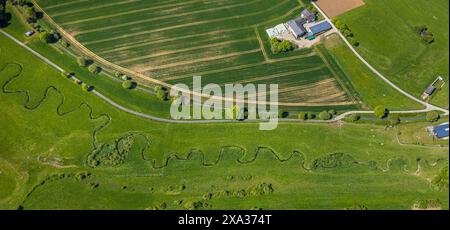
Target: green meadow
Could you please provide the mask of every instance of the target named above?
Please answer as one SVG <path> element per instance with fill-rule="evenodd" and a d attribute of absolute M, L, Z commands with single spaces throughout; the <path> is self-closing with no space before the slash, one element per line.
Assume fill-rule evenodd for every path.
<path fill-rule="evenodd" d="M 365 0 L 366 5 L 338 17 L 350 27 L 360 44 L 358 51 L 376 68 L 396 84 L 407 90 L 418 98 L 425 90 L 438 76 L 442 76 L 447 84 L 432 98 L 431 102 L 444 107 L 448 108 L 449 76 L 449 34 L 448 30 L 449 22 L 449 0 L 440 0 Z M 432 44 L 425 43 L 414 28 L 424 24 L 434 36 L 435 40 Z"/>
<path fill-rule="evenodd" d="M 436 208 L 448 209 L 448 147 L 440 147 L 414 144 L 402 145 L 397 140 L 397 130 L 369 124 L 329 124 L 283 123 L 275 131 L 259 131 L 257 123 L 219 124 L 189 124 L 179 125 L 160 123 L 132 116 L 112 107 L 91 93 L 82 91 L 80 87 L 4 36 L 0 34 L 0 110 L 2 114 L 0 134 L 0 209 L 235 209 L 412 209 L 415 203 L 424 200 L 435 200 L 440 206 Z M 104 84 L 90 73 L 77 71 L 77 76 Z M 31 40 L 28 45 L 40 51 L 45 50 L 38 40 Z M 56 49 L 47 47 L 49 58 L 56 61 Z M 445 178 L 445 169 L 447 173 L 447 185 L 439 185 Z M 98 90 L 107 94 L 108 89 L 100 86 Z M 8 31 L 19 28 L 11 26 Z"/>

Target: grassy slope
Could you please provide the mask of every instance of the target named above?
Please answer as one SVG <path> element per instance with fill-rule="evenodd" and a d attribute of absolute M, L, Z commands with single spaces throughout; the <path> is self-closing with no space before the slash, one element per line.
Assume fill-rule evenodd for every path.
<path fill-rule="evenodd" d="M 423 0 L 365 0 L 366 5 L 343 15 L 339 17 L 350 27 L 361 44 L 358 50 L 365 58 L 394 82 L 419 97 L 429 84 L 439 75 L 445 77 L 447 85 L 433 98 L 432 102 L 442 106 L 448 107 L 449 57 L 449 34 L 448 30 L 449 22 L 448 8 L 450 3 L 446 0 L 435 0 L 431 1 Z M 414 31 L 414 26 L 426 24 L 435 36 L 436 41 L 430 45 L 426 45 Z"/>
<path fill-rule="evenodd" d="M 391 110 L 423 109 L 423 106 L 415 102 L 393 89 L 379 78 L 366 67 L 360 61 L 348 48 L 344 43 L 336 34 L 324 41 L 324 47 L 321 47 L 322 52 L 328 57 L 330 63 L 334 63 L 337 67 L 337 71 L 342 70 L 341 74 L 343 75 L 342 79 L 347 79 L 351 85 L 355 88 L 360 99 L 369 108 L 373 108 L 379 105 L 383 105 L 387 107 Z"/>
<path fill-rule="evenodd" d="M 12 209 L 21 204 L 30 209 L 111 209 L 137 209 L 152 208 L 164 202 L 172 209 L 184 208 L 174 204 L 175 200 L 193 201 L 202 200 L 203 195 L 210 192 L 216 194 L 211 200 L 204 201 L 211 205 L 206 208 L 223 209 L 248 209 L 256 206 L 271 209 L 342 209 L 361 203 L 372 209 L 409 209 L 417 199 L 440 199 L 444 208 L 448 208 L 448 190 L 440 191 L 432 190 L 427 182 L 448 160 L 447 149 L 406 146 L 399 146 L 394 139 L 395 131 L 385 131 L 383 127 L 371 125 L 345 125 L 340 128 L 327 125 L 299 124 L 282 124 L 277 130 L 269 132 L 257 131 L 257 124 L 217 125 L 171 125 L 152 122 L 127 115 L 114 109 L 88 93 L 83 92 L 76 86 L 3 36 L 0 36 L 1 46 L 0 66 L 4 67 L 6 62 L 19 62 L 23 68 L 22 73 L 17 65 L 10 65 L 0 73 L 2 85 L 15 74 L 21 75 L 8 85 L 5 90 L 23 90 L 29 92 L 30 102 L 26 104 L 37 109 L 31 110 L 23 108 L 24 98 L 18 94 L 0 93 L 0 110 L 4 115 L 1 121 L 0 166 L 2 171 L 7 171 L 17 183 L 16 192 L 3 195 L 6 199 L 0 201 L 0 208 Z M 124 165 L 116 167 L 87 168 L 85 164 L 86 155 L 92 150 L 93 129 L 108 124 L 98 133 L 95 146 L 112 141 L 126 134 L 136 134 L 135 144 Z M 156 159 L 154 165 L 161 165 L 165 157 L 176 152 L 183 156 L 194 149 L 204 152 L 204 162 L 214 162 L 222 148 L 226 157 L 213 166 L 202 166 L 200 155 L 196 155 L 189 161 L 171 160 L 168 167 L 161 170 L 152 169 L 152 159 Z M 303 158 L 306 169 L 311 167 L 314 160 L 335 152 L 346 153 L 361 164 L 356 164 L 346 161 L 340 162 L 346 164 L 326 169 L 305 170 L 302 166 Z M 237 191 L 263 182 L 272 183 L 275 191 L 271 195 L 248 196 L 242 198 L 217 195 L 222 190 Z M 93 175 L 84 181 L 68 178 L 48 182 L 29 193 L 40 182 L 50 174 L 90 171 Z M 63 159 L 63 165 L 76 167 L 63 169 L 46 165 L 39 161 L 37 156 Z M 301 152 L 285 163 L 279 163 L 272 152 L 265 150 L 259 151 L 255 162 L 251 161 L 255 156 L 255 149 L 261 146 L 270 147 L 281 159 L 287 159 L 295 149 Z M 147 142 L 137 134 L 149 137 L 151 147 L 140 154 L 140 150 Z M 63 116 L 57 115 L 56 108 L 61 102 L 61 94 L 66 98 L 58 112 L 73 111 Z M 421 158 L 422 174 L 414 176 L 417 158 Z M 92 106 L 94 119 L 89 119 L 89 107 L 85 106 L 75 110 L 83 101 Z M 186 184 L 186 190 L 176 191 L 167 187 Z M 50 90 L 45 100 L 41 103 L 45 91 L 51 85 L 58 90 Z M 100 183 L 99 188 L 93 190 L 90 186 L 91 182 Z M 0 178 L 2 183 L 11 184 L 7 179 Z M 242 164 L 238 160 L 253 163 Z M 429 165 L 437 161 L 436 167 Z M 246 179 L 242 176 L 252 176 Z"/>

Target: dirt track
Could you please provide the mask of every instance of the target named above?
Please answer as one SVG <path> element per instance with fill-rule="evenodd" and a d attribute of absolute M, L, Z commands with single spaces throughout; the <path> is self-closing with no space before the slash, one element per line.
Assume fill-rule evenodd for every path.
<path fill-rule="evenodd" d="M 340 1 L 332 0 L 318 0 L 316 3 L 328 16 L 332 18 L 339 15 L 361 6 L 365 5 L 364 1 L 362 0 L 338 0 Z"/>

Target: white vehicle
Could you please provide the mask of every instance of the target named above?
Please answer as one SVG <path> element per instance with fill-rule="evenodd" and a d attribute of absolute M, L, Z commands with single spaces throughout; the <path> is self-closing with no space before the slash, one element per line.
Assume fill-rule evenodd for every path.
<path fill-rule="evenodd" d="M 34 35 L 35 31 L 28 31 L 24 34 L 28 37 L 32 37 L 30 36 Z"/>

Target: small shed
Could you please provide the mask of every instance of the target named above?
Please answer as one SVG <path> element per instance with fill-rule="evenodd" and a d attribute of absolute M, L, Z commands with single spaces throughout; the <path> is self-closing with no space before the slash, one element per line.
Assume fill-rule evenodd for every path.
<path fill-rule="evenodd" d="M 291 20 L 287 22 L 288 28 L 295 37 L 298 38 L 302 37 L 303 35 L 307 33 L 305 27 L 304 29 L 303 25 L 299 25 L 295 20 Z"/>
<path fill-rule="evenodd" d="M 314 22 L 316 19 L 316 15 L 309 10 L 307 9 L 306 9 L 301 12 L 301 17 L 305 19 L 309 23 Z"/>

